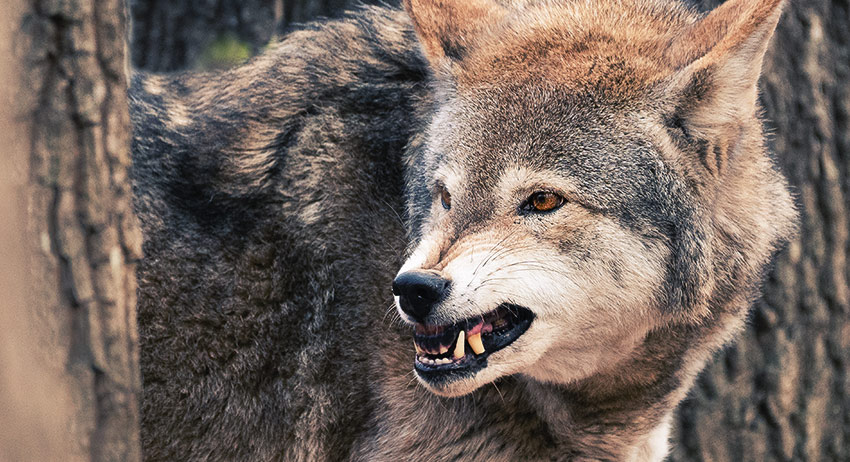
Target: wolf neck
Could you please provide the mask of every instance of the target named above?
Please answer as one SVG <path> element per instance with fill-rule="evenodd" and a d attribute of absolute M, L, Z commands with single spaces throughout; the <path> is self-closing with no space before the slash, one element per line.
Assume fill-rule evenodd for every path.
<path fill-rule="evenodd" d="M 667 440 L 673 410 L 684 394 L 690 382 L 685 359 L 672 357 L 675 346 L 668 350 L 664 343 L 686 342 L 690 336 L 685 333 L 673 334 L 668 332 L 649 337 L 632 359 L 608 374 L 600 374 L 569 385 L 548 384 L 520 376 L 507 377 L 464 397 L 448 399 L 434 396 L 410 377 L 410 358 L 402 354 L 393 359 L 376 397 L 379 401 L 371 430 L 362 440 L 358 452 L 363 460 L 396 460 L 409 458 L 411 454 L 423 454 L 423 460 L 447 460 L 473 458 L 477 460 L 592 460 L 647 461 L 663 460 L 668 450 Z"/>
<path fill-rule="evenodd" d="M 559 451 L 568 460 L 608 460 L 644 462 L 664 460 L 669 448 L 668 442 L 674 405 L 668 396 L 653 396 L 655 392 L 648 390 L 614 390 L 605 377 L 595 377 L 573 386 L 562 386 L 529 381 L 525 385 L 526 394 L 532 407 L 549 428 L 555 441 L 564 449 Z M 597 393 L 600 389 L 606 392 Z"/>
<path fill-rule="evenodd" d="M 694 376 L 717 346 L 711 338 L 718 338 L 705 326 L 678 325 L 651 332 L 629 358 L 608 370 L 570 385 L 547 384 L 531 380 L 523 380 L 523 394 L 539 417 L 550 429 L 556 441 L 562 441 L 575 455 L 567 460 L 599 460 L 652 461 L 663 460 L 669 448 L 668 441 L 673 412 L 692 384 Z M 737 328 L 724 317 L 717 322 L 721 329 Z"/>

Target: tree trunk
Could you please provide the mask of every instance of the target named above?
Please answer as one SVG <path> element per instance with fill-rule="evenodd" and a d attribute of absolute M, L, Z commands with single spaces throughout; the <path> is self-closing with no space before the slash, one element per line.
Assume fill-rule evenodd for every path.
<path fill-rule="evenodd" d="M 207 66 L 202 61 L 205 52 L 218 40 L 228 38 L 248 47 L 251 54 L 256 54 L 271 41 L 276 34 L 280 34 L 295 24 L 302 23 L 320 16 L 337 16 L 359 4 L 379 3 L 384 4 L 398 4 L 398 0 L 167 0 L 130 0 L 133 24 L 132 59 L 135 68 L 156 72 L 167 72 Z"/>
<path fill-rule="evenodd" d="M 137 397 L 140 390 L 135 313 L 135 263 L 140 257 L 141 237 L 131 208 L 131 191 L 128 179 L 130 133 L 127 98 L 126 9 L 122 0 L 6 0 L 0 22 L 1 116 L 0 122 L 2 217 L 0 240 L 3 263 L 0 272 L 0 327 L 0 460 L 140 460 Z"/>
<path fill-rule="evenodd" d="M 773 137 L 773 151 L 792 183 L 803 218 L 799 237 L 778 258 L 774 270 L 766 279 L 764 299 L 757 302 L 748 329 L 734 347 L 729 348 L 703 373 L 690 399 L 680 409 L 677 447 L 671 461 L 850 461 L 850 275 L 847 257 L 850 246 L 850 125 L 850 1 L 813 0 L 789 2 L 768 57 L 762 84 L 767 126 Z"/>
<path fill-rule="evenodd" d="M 196 65 L 205 49 L 217 38 L 228 34 L 250 45 L 253 54 L 257 52 L 273 37 L 277 19 L 274 7 L 275 0 L 130 0 L 133 24 L 133 44 L 132 53 L 133 63 L 136 68 L 159 72 L 179 70 Z"/>

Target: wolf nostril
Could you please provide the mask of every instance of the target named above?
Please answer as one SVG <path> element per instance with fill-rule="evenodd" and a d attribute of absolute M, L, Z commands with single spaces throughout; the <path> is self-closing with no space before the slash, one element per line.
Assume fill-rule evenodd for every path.
<path fill-rule="evenodd" d="M 421 322 L 430 314 L 436 304 L 445 298 L 448 291 L 449 281 L 432 272 L 420 271 L 408 271 L 400 275 L 394 280 L 392 285 L 394 295 L 399 296 L 400 308 L 407 314 L 416 320 Z"/>

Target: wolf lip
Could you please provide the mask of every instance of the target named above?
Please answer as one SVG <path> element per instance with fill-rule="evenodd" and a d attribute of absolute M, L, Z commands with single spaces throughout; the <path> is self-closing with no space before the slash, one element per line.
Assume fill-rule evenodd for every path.
<path fill-rule="evenodd" d="M 414 343 L 417 353 L 414 365 L 420 375 L 427 380 L 437 380 L 449 374 L 460 373 L 473 373 L 486 367 L 486 360 L 489 355 L 506 347 L 523 334 L 529 327 L 534 317 L 531 311 L 521 306 L 505 303 L 485 315 L 472 318 L 450 325 L 433 325 L 415 324 Z"/>

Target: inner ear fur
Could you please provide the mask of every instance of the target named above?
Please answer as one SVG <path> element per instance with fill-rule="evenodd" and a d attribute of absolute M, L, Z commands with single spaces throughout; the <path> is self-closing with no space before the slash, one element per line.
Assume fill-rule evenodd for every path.
<path fill-rule="evenodd" d="M 676 108 L 665 114 L 665 124 L 685 153 L 685 162 L 703 166 L 712 176 L 724 174 L 729 155 L 748 129 L 762 130 L 755 117 L 757 108 L 758 84 L 766 51 L 781 14 L 784 0 L 727 0 L 724 4 L 693 24 L 689 30 L 673 44 L 666 53 L 675 70 L 671 77 L 661 82 L 659 99 L 668 107 Z M 715 284 L 710 242 L 713 234 L 709 228 L 699 226 L 706 221 L 699 218 L 700 210 L 694 210 L 682 216 L 694 216 L 688 224 L 680 226 L 677 232 L 670 300 L 672 306 L 690 307 L 690 314 L 705 312 L 709 298 Z"/>
<path fill-rule="evenodd" d="M 478 39 L 486 33 L 487 29 L 500 22 L 506 15 L 506 9 L 492 0 L 404 0 L 404 6 L 412 20 L 425 55 L 432 68 L 438 71 L 447 67 L 454 61 L 460 61 L 475 44 Z"/>
<path fill-rule="evenodd" d="M 667 53 L 668 59 L 679 69 L 665 84 L 667 94 L 676 99 L 676 113 L 668 118 L 683 123 L 686 130 L 704 138 L 711 139 L 728 130 L 730 125 L 739 124 L 755 114 L 758 92 L 757 86 L 766 51 L 781 14 L 784 0 L 729 0 L 696 23 L 679 39 L 673 43 Z"/>

